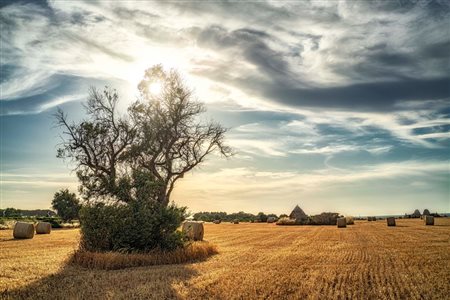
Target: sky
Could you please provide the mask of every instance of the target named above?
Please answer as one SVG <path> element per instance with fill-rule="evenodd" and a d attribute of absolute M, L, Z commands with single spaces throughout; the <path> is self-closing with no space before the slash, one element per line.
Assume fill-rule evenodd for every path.
<path fill-rule="evenodd" d="M 12 207 L 25 209 L 48 208 L 55 192 L 62 188 L 77 190 L 78 184 L 72 163 L 55 158 L 61 131 L 55 127 L 54 113 L 57 107 L 64 109 L 72 120 L 82 119 L 89 86 L 111 86 L 119 91 L 121 112 L 136 99 L 138 84 L 146 69 L 156 64 L 177 69 L 207 108 L 204 118 L 218 121 L 228 128 L 227 141 L 237 154 L 228 160 L 213 155 L 200 167 L 179 180 L 171 199 L 178 205 L 188 206 L 191 212 L 206 211 L 289 213 L 297 203 L 308 214 L 332 211 L 350 215 L 403 214 L 427 208 L 432 212 L 450 212 L 450 2 L 442 0 L 393 0 L 389 1 L 176 1 L 157 2 L 131 1 L 2 1 L 0 14 L 1 30 L 1 108 L 1 179 L 1 208 Z"/>

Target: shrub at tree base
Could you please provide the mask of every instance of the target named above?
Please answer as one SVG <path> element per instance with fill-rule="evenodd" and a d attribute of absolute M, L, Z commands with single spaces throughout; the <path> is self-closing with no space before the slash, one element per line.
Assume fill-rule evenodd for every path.
<path fill-rule="evenodd" d="M 108 251 L 131 252 L 148 252 L 155 249 L 166 250 L 173 250 L 183 246 L 183 234 L 177 230 L 184 218 L 185 212 L 185 208 L 179 208 L 173 205 L 170 205 L 166 207 L 155 202 L 145 202 L 135 201 L 126 205 L 121 204 L 107 205 L 102 203 L 98 203 L 84 206 L 80 213 L 81 234 L 80 249 L 87 251 L 93 251 L 104 252 Z"/>
<path fill-rule="evenodd" d="M 154 250 L 144 254 L 142 253 L 129 253 L 107 252 L 102 253 L 85 251 L 82 250 L 75 252 L 73 256 L 69 259 L 69 263 L 83 267 L 110 270 L 120 269 L 132 267 L 171 264 L 176 264 L 192 262 L 204 260 L 210 256 L 218 253 L 217 247 L 207 242 L 194 242 L 184 247 L 171 251 Z"/>

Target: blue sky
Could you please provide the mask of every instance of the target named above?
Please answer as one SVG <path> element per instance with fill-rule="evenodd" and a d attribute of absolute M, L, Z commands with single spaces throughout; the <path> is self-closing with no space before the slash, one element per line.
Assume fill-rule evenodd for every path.
<path fill-rule="evenodd" d="M 294 1 L 210 2 L 188 1 L 153 2 L 131 1 L 90 2 L 76 1 L 4 1 L 0 13 L 1 31 L 1 207 L 48 208 L 55 192 L 61 188 L 77 189 L 77 181 L 70 162 L 59 161 L 55 154 L 61 131 L 54 127 L 53 113 L 59 105 L 75 120 L 83 118 L 83 104 L 90 86 L 112 86 L 119 91 L 121 98 L 120 108 L 122 112 L 137 96 L 136 87 L 146 68 L 159 63 L 168 68 L 178 68 L 208 110 L 204 118 L 217 120 L 230 129 L 227 138 L 238 154 L 228 160 L 213 156 L 202 166 L 179 181 L 172 198 L 178 204 L 188 206 L 191 211 L 237 211 L 286 213 L 298 204 L 309 214 L 332 211 L 356 215 L 379 214 L 400 214 L 426 208 L 432 211 L 450 212 L 449 146 L 450 142 L 450 4 L 446 1 Z"/>

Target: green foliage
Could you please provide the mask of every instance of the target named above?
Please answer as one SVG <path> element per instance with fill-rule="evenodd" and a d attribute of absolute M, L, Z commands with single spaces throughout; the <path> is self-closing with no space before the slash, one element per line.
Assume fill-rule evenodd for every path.
<path fill-rule="evenodd" d="M 81 205 L 79 201 L 74 193 L 70 193 L 68 189 L 63 189 L 58 192 L 56 192 L 52 201 L 52 207 L 56 210 L 59 217 L 65 222 L 69 221 L 73 219 L 77 219 Z"/>
<path fill-rule="evenodd" d="M 61 223 L 62 225 L 63 220 L 61 218 L 55 217 L 39 217 L 35 219 L 37 220 L 35 221 L 43 222 L 47 222 L 51 224 L 52 228 L 62 228 Z"/>
<path fill-rule="evenodd" d="M 267 218 L 269 217 L 262 212 L 259 212 L 257 216 L 256 215 L 256 219 L 260 222 L 267 222 Z"/>
<path fill-rule="evenodd" d="M 186 208 L 180 208 L 173 205 L 164 206 L 156 202 L 140 201 L 134 201 L 125 205 L 121 204 L 115 204 L 107 205 L 103 203 L 96 203 L 84 206 L 81 210 L 80 214 L 81 232 L 81 247 L 86 250 L 94 251 L 146 252 L 154 249 L 171 250 L 175 249 L 183 245 L 183 238 L 181 232 L 176 230 L 181 224 L 185 217 Z"/>

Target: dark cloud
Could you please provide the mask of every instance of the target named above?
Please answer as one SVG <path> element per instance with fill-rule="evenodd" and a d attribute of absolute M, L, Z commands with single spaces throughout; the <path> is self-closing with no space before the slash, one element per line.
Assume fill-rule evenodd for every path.
<path fill-rule="evenodd" d="M 378 65 L 396 66 L 403 65 L 413 65 L 415 61 L 413 57 L 410 55 L 406 53 L 378 53 L 367 57 L 368 60 L 372 63 Z"/>
<path fill-rule="evenodd" d="M 17 67 L 11 64 L 5 64 L 1 66 L 0 71 L 0 83 L 2 83 L 8 81 L 8 80 L 17 68 Z"/>
<path fill-rule="evenodd" d="M 438 42 L 431 44 L 427 45 L 423 48 L 421 53 L 424 57 L 434 59 L 442 59 L 447 62 L 446 67 L 450 69 L 450 40 L 447 40 L 442 42 Z"/>
<path fill-rule="evenodd" d="M 47 1 L 45 0 L 3 0 L 1 1 L 0 2 L 0 8 L 2 8 L 12 4 L 19 5 L 33 4 L 36 5 L 46 8 L 50 9 L 50 8 Z"/>
<path fill-rule="evenodd" d="M 219 26 L 213 26 L 201 31 L 198 35 L 197 41 L 200 47 L 205 47 L 212 48 L 218 51 L 223 51 L 229 48 L 234 48 L 242 58 L 258 67 L 260 71 L 267 75 L 274 80 L 286 80 L 292 76 L 288 64 L 285 60 L 285 56 L 297 56 L 298 52 L 293 53 L 279 52 L 275 51 L 268 46 L 266 42 L 276 39 L 263 31 L 247 28 L 243 28 L 229 32 L 225 29 Z"/>
<path fill-rule="evenodd" d="M 441 26 L 449 23 L 444 19 L 435 22 L 431 17 L 436 6 L 442 7 L 445 13 L 449 14 L 448 5 L 441 3 L 404 3 L 388 3 L 382 1 L 374 3 L 347 3 L 348 8 L 357 8 L 359 12 L 403 11 L 409 14 L 410 18 L 403 20 L 404 24 L 399 24 L 394 18 L 386 19 L 381 15 L 365 23 L 358 20 L 358 26 L 355 34 L 340 35 L 334 47 L 319 48 L 323 36 L 305 33 L 301 28 L 292 31 L 285 26 L 273 26 L 270 22 L 264 31 L 261 27 L 245 27 L 230 31 L 221 26 L 209 26 L 198 31 L 197 40 L 200 47 L 213 49 L 233 58 L 227 61 L 206 63 L 209 66 L 196 74 L 237 86 L 252 95 L 259 95 L 271 101 L 295 107 L 310 107 L 383 111 L 402 109 L 402 103 L 410 101 L 418 101 L 450 99 L 449 85 L 450 49 L 449 37 L 442 33 Z M 309 39 L 309 50 L 318 51 L 318 55 L 330 59 L 321 71 L 334 74 L 345 83 L 339 86 L 314 81 L 315 74 L 301 68 L 306 63 L 303 56 L 305 39 Z M 257 67 L 258 73 L 238 73 L 232 66 L 238 67 L 241 60 Z M 296 16 L 303 14 L 312 15 L 323 15 L 330 12 L 334 9 L 314 7 L 315 13 L 299 11 Z M 404 28 L 401 32 L 410 35 L 407 39 L 399 36 L 403 42 L 403 46 L 395 38 L 398 32 L 389 33 L 388 28 Z M 274 29 L 289 34 L 296 38 L 287 43 L 273 33 Z M 332 26 L 334 21 L 321 20 L 322 23 Z M 342 29 L 347 21 L 342 21 L 337 27 Z M 366 41 L 366 36 L 372 37 Z"/>
<path fill-rule="evenodd" d="M 44 91 L 29 96 L 25 96 L 18 99 L 7 99 L 1 100 L 0 115 L 33 114 L 43 111 L 46 106 L 51 107 L 55 105 L 59 105 L 67 101 L 81 100 L 83 94 L 87 96 L 89 87 L 103 88 L 106 85 L 110 85 L 116 87 L 120 86 L 121 82 L 116 80 L 108 80 L 108 81 L 95 78 L 89 78 L 67 75 L 55 74 L 50 77 Z M 61 101 L 59 102 L 49 106 L 53 101 Z"/>
<path fill-rule="evenodd" d="M 398 81 L 366 83 L 334 87 L 302 89 L 303 88 L 285 88 L 274 86 L 266 87 L 263 92 L 267 98 L 286 104 L 299 107 L 325 107 L 352 110 L 352 109 L 367 110 L 379 110 L 379 111 L 395 109 L 395 105 L 403 101 L 420 100 L 437 100 L 450 98 L 450 77 L 444 77 L 433 79 L 413 79 Z"/>
<path fill-rule="evenodd" d="M 151 20 L 160 18 L 161 17 L 157 14 L 152 13 L 138 9 L 130 9 L 122 7 L 121 8 L 117 8 L 113 9 L 113 12 L 120 18 L 126 20 L 133 20 L 137 19 L 146 18 Z"/>

